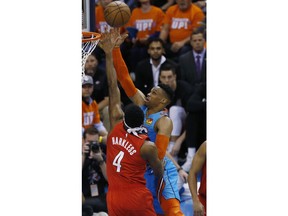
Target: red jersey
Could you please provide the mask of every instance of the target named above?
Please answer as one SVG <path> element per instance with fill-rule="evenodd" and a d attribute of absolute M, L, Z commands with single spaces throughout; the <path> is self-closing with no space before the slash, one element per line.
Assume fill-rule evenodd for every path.
<path fill-rule="evenodd" d="M 138 184 L 146 185 L 146 182 L 144 178 L 144 173 L 146 169 L 146 160 L 143 159 L 140 154 L 140 149 L 147 138 L 147 135 L 138 135 L 142 138 L 139 138 L 133 135 L 128 133 L 124 128 L 123 121 L 115 126 L 109 135 L 107 141 L 107 175 L 110 183 L 109 184 L 110 187 L 116 187 L 125 185 Z"/>
<path fill-rule="evenodd" d="M 146 181 L 144 177 L 144 174 L 146 170 L 146 160 L 143 159 L 140 154 L 140 150 L 144 142 L 147 138 L 147 135 L 140 135 L 137 137 L 127 132 L 124 128 L 123 122 L 122 122 L 115 125 L 115 126 L 108 136 L 107 141 L 107 155 L 106 162 L 108 182 L 107 204 L 109 216 L 121 216 L 125 215 L 134 216 L 157 216 L 153 207 L 153 198 L 151 192 L 146 187 Z"/>

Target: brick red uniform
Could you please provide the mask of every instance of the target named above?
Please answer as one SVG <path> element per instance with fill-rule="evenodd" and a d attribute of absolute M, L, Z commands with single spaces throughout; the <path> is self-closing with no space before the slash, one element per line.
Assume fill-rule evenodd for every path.
<path fill-rule="evenodd" d="M 139 134 L 139 137 L 128 133 L 124 128 L 123 122 L 116 124 L 114 128 L 110 133 L 107 140 L 107 157 L 106 161 L 108 181 L 109 187 L 108 185 L 107 202 L 109 216 L 151 216 L 156 215 L 153 206 L 153 198 L 151 192 L 146 187 L 146 182 L 144 176 L 146 169 L 146 160 L 143 159 L 140 154 L 140 150 L 144 142 L 147 138 L 147 134 Z"/>

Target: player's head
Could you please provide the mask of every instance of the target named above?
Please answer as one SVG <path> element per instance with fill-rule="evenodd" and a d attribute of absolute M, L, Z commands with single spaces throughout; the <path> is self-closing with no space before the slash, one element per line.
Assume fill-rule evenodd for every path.
<path fill-rule="evenodd" d="M 148 108 L 153 108 L 157 107 L 161 110 L 162 109 L 172 102 L 174 95 L 174 93 L 172 89 L 168 85 L 161 83 L 159 85 L 152 88 L 150 92 L 149 94 L 148 92 L 146 99 L 146 103 L 145 103 Z"/>
<path fill-rule="evenodd" d="M 83 78 L 82 83 L 82 97 L 86 98 L 91 96 L 93 92 L 93 78 L 90 76 L 85 75 Z"/>
<path fill-rule="evenodd" d="M 144 118 L 144 114 L 140 107 L 134 104 L 128 104 L 124 109 L 124 120 L 127 126 L 131 127 L 129 128 L 133 128 L 140 127 L 142 125 L 143 125 Z"/>

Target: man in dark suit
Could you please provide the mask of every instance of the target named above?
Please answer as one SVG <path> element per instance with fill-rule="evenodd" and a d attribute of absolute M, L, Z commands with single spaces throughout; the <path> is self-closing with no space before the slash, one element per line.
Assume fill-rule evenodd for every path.
<path fill-rule="evenodd" d="M 153 87 L 158 85 L 159 81 L 159 74 L 160 66 L 165 62 L 169 63 L 177 68 L 176 71 L 178 79 L 179 79 L 180 75 L 180 70 L 177 64 L 173 61 L 169 59 L 168 59 L 164 56 L 165 52 L 164 48 L 164 44 L 162 40 L 158 38 L 154 38 L 150 40 L 149 39 L 148 46 L 148 50 L 147 50 L 150 57 L 139 62 L 136 67 L 135 72 L 135 86 L 140 90 L 146 95 L 148 94 Z"/>
<path fill-rule="evenodd" d="M 179 64 L 181 72 L 181 79 L 186 81 L 191 84 L 194 89 L 195 85 L 201 83 L 206 83 L 206 55 L 205 42 L 204 33 L 199 30 L 197 30 L 192 33 L 190 40 L 191 46 L 192 46 L 192 50 L 184 54 L 179 57 Z"/>

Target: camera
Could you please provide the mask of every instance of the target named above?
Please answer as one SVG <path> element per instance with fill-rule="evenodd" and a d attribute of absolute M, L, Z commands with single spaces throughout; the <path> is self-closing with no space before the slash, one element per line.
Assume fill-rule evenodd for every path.
<path fill-rule="evenodd" d="M 98 142 L 96 141 L 90 141 L 89 143 L 90 151 L 92 151 L 94 153 L 98 153 L 100 150 L 100 146 Z"/>
<path fill-rule="evenodd" d="M 87 156 L 85 157 L 89 157 L 91 150 L 93 153 L 97 153 L 100 152 L 100 146 L 98 142 L 96 141 L 90 141 L 88 147 L 89 145 L 89 152 L 84 154 Z"/>

